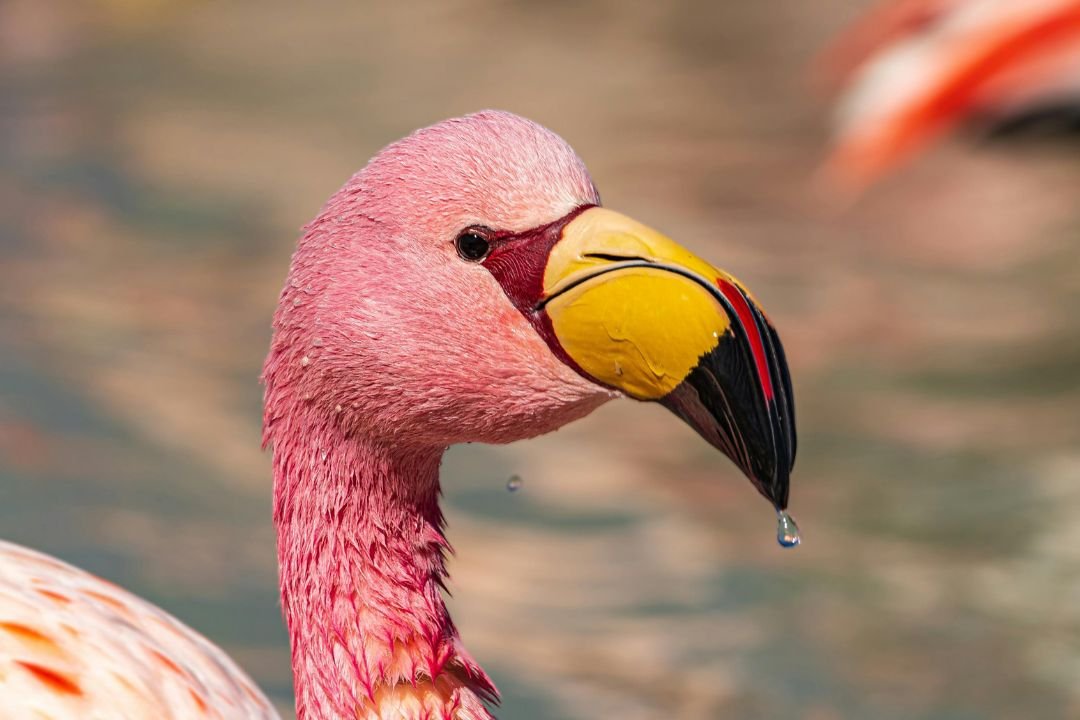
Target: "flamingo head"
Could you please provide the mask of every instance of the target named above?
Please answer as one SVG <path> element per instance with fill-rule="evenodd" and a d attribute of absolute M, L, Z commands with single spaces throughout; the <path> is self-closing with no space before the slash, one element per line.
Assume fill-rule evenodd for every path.
<path fill-rule="evenodd" d="M 754 298 L 736 279 L 704 262 L 652 229 L 605 208 L 583 163 L 565 141 L 535 123 L 505 112 L 487 111 L 424 128 L 382 150 L 331 199 L 301 238 L 275 318 L 273 346 L 265 368 L 267 438 L 274 441 L 279 428 L 327 425 L 404 446 L 441 446 L 470 441 L 501 443 L 548 432 L 621 395 L 664 404 L 736 463 L 762 493 L 779 508 L 786 506 L 795 439 L 791 386 L 780 340 Z"/>

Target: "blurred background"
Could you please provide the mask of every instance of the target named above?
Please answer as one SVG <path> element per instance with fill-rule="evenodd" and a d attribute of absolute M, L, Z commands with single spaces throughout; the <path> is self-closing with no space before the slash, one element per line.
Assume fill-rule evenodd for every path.
<path fill-rule="evenodd" d="M 660 407 L 617 402 L 554 435 L 510 447 L 454 447 L 444 466 L 455 618 L 466 643 L 504 691 L 503 717 L 531 720 L 622 718 L 976 719 L 1080 717 L 1080 164 L 1075 146 L 948 141 L 855 200 L 838 201 L 814 181 L 828 140 L 828 106 L 810 90 L 807 67 L 822 46 L 866 5 L 858 0 L 771 0 L 754 3 L 509 2 L 351 3 L 0 0 L 0 536 L 59 556 L 146 596 L 225 647 L 290 714 L 290 663 L 277 600 L 269 460 L 260 445 L 260 373 L 273 308 L 299 228 L 378 148 L 421 125 L 488 106 L 528 115 L 566 137 L 586 160 L 607 204 L 665 231 L 750 284 L 782 332 L 794 377 L 801 437 L 790 506 L 803 529 L 804 546 L 787 552 L 775 543 L 773 512 L 725 459 Z M 524 487 L 506 492 L 513 473 Z"/>

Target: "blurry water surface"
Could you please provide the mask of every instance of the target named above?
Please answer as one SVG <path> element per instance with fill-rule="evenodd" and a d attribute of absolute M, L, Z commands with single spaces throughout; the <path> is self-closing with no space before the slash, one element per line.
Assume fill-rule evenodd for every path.
<path fill-rule="evenodd" d="M 563 134 L 587 160 L 607 204 L 657 226 L 749 283 L 781 329 L 794 373 L 801 435 L 791 500 L 805 543 L 791 552 L 775 545 L 773 512 L 725 460 L 659 407 L 617 402 L 555 435 L 505 448 L 455 447 L 444 466 L 456 618 L 466 642 L 504 690 L 503 716 L 528 720 L 592 718 L 1074 718 L 1080 715 L 1080 170 L 1075 147 L 948 145 L 848 206 L 814 185 L 827 119 L 805 80 L 813 52 L 858 9 L 854 0 L 741 3 L 343 3 L 12 0 L 0 3 L 0 536 L 56 554 L 147 596 L 226 647 L 285 708 L 291 703 L 287 645 L 277 605 L 268 459 L 259 449 L 260 367 L 277 294 L 298 229 L 339 185 L 384 143 L 438 119 L 493 105 L 525 114 Z M 518 493 L 505 490 L 513 473 L 525 481 Z"/>

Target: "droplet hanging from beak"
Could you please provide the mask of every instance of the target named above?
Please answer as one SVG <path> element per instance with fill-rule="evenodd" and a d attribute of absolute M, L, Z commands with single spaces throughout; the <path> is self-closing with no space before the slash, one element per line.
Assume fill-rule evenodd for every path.
<path fill-rule="evenodd" d="M 797 546 L 801 543 L 801 538 L 799 529 L 793 517 L 785 510 L 777 509 L 777 540 L 780 545 L 785 548 L 789 548 Z"/>

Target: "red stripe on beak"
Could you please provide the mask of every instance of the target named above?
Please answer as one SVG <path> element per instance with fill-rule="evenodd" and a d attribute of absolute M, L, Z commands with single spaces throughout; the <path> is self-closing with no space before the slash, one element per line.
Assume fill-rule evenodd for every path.
<path fill-rule="evenodd" d="M 730 282 L 719 278 L 716 283 L 722 293 L 736 311 L 747 336 L 753 355 L 758 376 L 766 401 L 771 401 L 774 396 L 774 390 L 764 344 L 756 318 L 743 292 L 737 286 Z"/>

